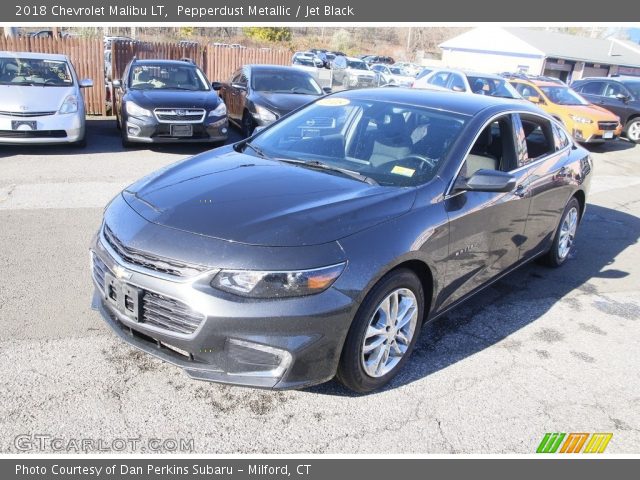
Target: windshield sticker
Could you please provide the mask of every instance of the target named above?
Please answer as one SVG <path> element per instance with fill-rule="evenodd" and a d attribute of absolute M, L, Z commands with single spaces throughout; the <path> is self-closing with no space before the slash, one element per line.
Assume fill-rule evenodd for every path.
<path fill-rule="evenodd" d="M 412 177 L 414 175 L 415 171 L 416 170 L 395 165 L 391 171 L 391 173 L 400 175 L 408 177 Z"/>
<path fill-rule="evenodd" d="M 344 106 L 350 104 L 350 100 L 349 100 L 345 98 L 331 97 L 329 98 L 325 98 L 320 100 L 316 102 L 317 105 L 330 106 Z"/>

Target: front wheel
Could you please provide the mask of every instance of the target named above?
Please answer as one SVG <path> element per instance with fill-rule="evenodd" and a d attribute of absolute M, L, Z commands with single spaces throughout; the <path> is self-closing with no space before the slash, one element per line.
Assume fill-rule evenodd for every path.
<path fill-rule="evenodd" d="M 337 377 L 346 387 L 360 393 L 365 393 L 378 389 L 395 377 L 409 358 L 420 332 L 424 310 L 424 292 L 419 278 L 411 271 L 406 268 L 389 273 L 369 292 L 358 311 L 346 339 L 338 368 Z"/>
<path fill-rule="evenodd" d="M 635 118 L 628 123 L 625 128 L 625 133 L 628 139 L 632 142 L 636 143 L 640 143 L 640 117 Z"/>
<path fill-rule="evenodd" d="M 568 258 L 574 243 L 580 216 L 580 206 L 577 198 L 572 198 L 566 206 L 562 216 L 551 248 L 543 258 L 543 262 L 549 266 L 554 267 L 558 267 L 564 264 Z"/>

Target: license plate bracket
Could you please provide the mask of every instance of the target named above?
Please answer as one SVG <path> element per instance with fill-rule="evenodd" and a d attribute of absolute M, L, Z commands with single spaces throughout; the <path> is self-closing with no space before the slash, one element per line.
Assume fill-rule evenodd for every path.
<path fill-rule="evenodd" d="M 139 322 L 140 318 L 141 293 L 139 289 L 133 286 L 123 282 L 116 278 L 112 274 L 105 274 L 104 286 L 105 300 L 111 305 L 120 313 L 132 321 Z"/>
<path fill-rule="evenodd" d="M 37 122 L 28 120 L 12 120 L 11 124 L 12 130 L 17 131 L 32 131 L 37 130 Z"/>
<path fill-rule="evenodd" d="M 614 136 L 614 132 L 612 131 L 604 131 L 603 134 L 603 139 L 612 139 Z"/>
<path fill-rule="evenodd" d="M 180 125 L 176 124 L 170 126 L 170 132 L 171 136 L 176 137 L 193 137 L 193 125 Z"/>

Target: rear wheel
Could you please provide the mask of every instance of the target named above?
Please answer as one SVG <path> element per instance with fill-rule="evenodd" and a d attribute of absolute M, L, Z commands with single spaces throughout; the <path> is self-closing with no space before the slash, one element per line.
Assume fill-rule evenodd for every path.
<path fill-rule="evenodd" d="M 545 264 L 554 267 L 558 267 L 564 264 L 569 257 L 572 248 L 574 243 L 580 216 L 580 204 L 576 198 L 572 198 L 568 203 L 564 211 L 551 248 L 542 259 Z"/>
<path fill-rule="evenodd" d="M 344 345 L 337 374 L 338 379 L 348 388 L 357 392 L 364 393 L 378 389 L 395 377 L 409 358 L 420 332 L 424 309 L 424 292 L 420 281 L 414 273 L 406 268 L 390 272 L 368 294 L 355 317 Z"/>
<path fill-rule="evenodd" d="M 640 143 L 640 117 L 637 117 L 628 122 L 625 128 L 625 134 L 629 140 L 635 143 Z"/>

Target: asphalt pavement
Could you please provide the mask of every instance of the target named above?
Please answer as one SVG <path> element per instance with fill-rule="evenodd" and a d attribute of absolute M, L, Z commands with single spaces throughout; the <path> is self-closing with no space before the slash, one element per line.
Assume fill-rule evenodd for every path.
<path fill-rule="evenodd" d="M 521 268 L 438 321 L 427 326 L 405 371 L 381 392 L 363 396 L 351 394 L 334 381 L 302 391 L 276 392 L 218 385 L 189 379 L 181 370 L 133 349 L 118 339 L 90 307 L 92 293 L 88 249 L 90 239 L 99 226 L 103 207 L 121 188 L 153 170 L 205 150 L 207 146 L 168 146 L 122 150 L 113 120 L 90 120 L 87 149 L 59 147 L 0 147 L 0 452 L 54 451 L 52 446 L 39 448 L 34 436 L 62 439 L 54 446 L 75 453 L 73 440 L 91 439 L 116 451 L 148 452 L 149 439 L 162 439 L 165 451 L 172 451 L 172 440 L 184 440 L 187 449 L 203 453 L 533 453 L 546 432 L 612 432 L 609 453 L 637 453 L 640 447 L 640 257 L 637 244 L 640 233 L 640 147 L 621 140 L 607 146 L 591 148 L 595 163 L 592 191 L 571 260 L 559 270 L 532 264 Z M 120 450 L 113 442 L 119 439 L 139 439 Z"/>

